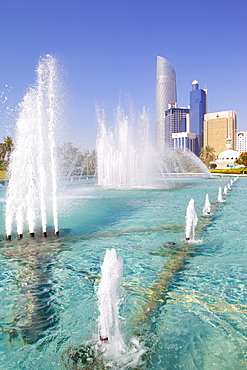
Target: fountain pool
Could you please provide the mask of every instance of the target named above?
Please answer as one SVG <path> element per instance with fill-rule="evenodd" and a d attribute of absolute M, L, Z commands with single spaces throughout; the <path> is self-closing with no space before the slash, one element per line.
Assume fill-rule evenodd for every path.
<path fill-rule="evenodd" d="M 241 178 L 233 184 L 231 192 L 224 195 L 225 203 L 218 202 L 218 189 L 229 183 L 229 178 L 196 178 L 192 176 L 186 180 L 187 186 L 168 190 L 142 189 L 115 190 L 98 187 L 92 180 L 71 183 L 58 194 L 59 214 L 59 227 L 66 230 L 56 238 L 52 234 L 43 239 L 36 231 L 36 239 L 31 239 L 24 233 L 22 240 L 5 241 L 4 211 L 6 188 L 0 186 L 0 232 L 2 236 L 0 266 L 0 350 L 1 358 L 0 369 L 29 369 L 49 370 L 83 368 L 103 369 L 102 363 L 96 361 L 93 368 L 88 361 L 76 366 L 79 347 L 98 340 L 98 325 L 99 311 L 97 295 L 105 253 L 108 248 L 116 250 L 117 256 L 123 260 L 122 280 L 119 295 L 119 322 L 121 334 L 126 347 L 125 364 L 112 364 L 112 369 L 184 369 L 188 370 L 229 369 L 247 369 L 247 346 L 246 333 L 247 311 L 246 276 L 247 270 L 246 241 L 247 178 Z M 203 239 L 200 245 L 185 243 L 185 218 L 187 206 L 192 197 L 198 217 L 195 233 L 195 239 Z M 203 217 L 201 213 L 207 193 L 210 196 L 212 217 Z M 137 354 L 144 353 L 138 363 L 133 361 L 133 342 Z M 65 359 L 68 354 L 74 358 L 74 367 L 69 366 Z M 48 219 L 47 225 L 53 221 Z"/>

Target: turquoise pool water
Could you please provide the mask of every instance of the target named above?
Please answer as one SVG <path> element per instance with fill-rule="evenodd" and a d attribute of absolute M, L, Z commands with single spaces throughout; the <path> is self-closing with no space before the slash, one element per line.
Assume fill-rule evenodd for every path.
<path fill-rule="evenodd" d="M 66 364 L 66 354 L 97 337 L 97 319 L 99 315 L 97 304 L 97 289 L 100 279 L 100 269 L 107 248 L 115 248 L 118 256 L 123 258 L 124 263 L 120 310 L 121 328 L 127 347 L 133 338 L 138 340 L 145 353 L 140 364 L 133 368 L 140 369 L 162 369 L 239 370 L 247 368 L 247 299 L 246 288 L 247 258 L 247 234 L 246 221 L 247 199 L 247 178 L 239 178 L 220 205 L 217 201 L 218 187 L 227 185 L 229 178 L 198 179 L 193 177 L 186 180 L 186 186 L 170 190 L 116 190 L 97 187 L 93 181 L 75 182 L 63 187 L 59 200 L 59 226 L 62 231 L 57 239 L 51 236 L 43 240 L 38 234 L 33 241 L 26 235 L 22 241 L 1 242 L 0 273 L 0 369 L 37 369 L 48 370 L 75 368 Z M 185 243 L 185 216 L 188 203 L 192 197 L 195 201 L 195 207 L 199 220 L 196 230 L 196 239 L 202 240 L 201 244 Z M 207 192 L 211 202 L 213 215 L 209 218 L 202 217 L 202 210 Z M 0 187 L 0 206 L 4 210 L 5 188 Z M 5 239 L 3 211 L 1 211 L 0 231 Z"/>

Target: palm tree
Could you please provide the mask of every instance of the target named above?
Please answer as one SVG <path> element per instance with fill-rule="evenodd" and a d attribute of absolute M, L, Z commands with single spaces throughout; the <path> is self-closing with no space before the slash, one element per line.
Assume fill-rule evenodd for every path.
<path fill-rule="evenodd" d="M 4 138 L 4 143 L 3 141 L 4 151 L 3 149 L 4 158 L 3 158 L 4 160 L 7 155 L 7 160 L 9 163 L 10 156 L 13 150 L 14 146 L 13 140 L 10 136 L 6 136 L 8 137 Z"/>
<path fill-rule="evenodd" d="M 4 144 L 5 143 L 0 143 L 0 161 L 4 161 L 6 154 L 6 148 Z"/>
<path fill-rule="evenodd" d="M 209 162 L 214 161 L 216 158 L 215 152 L 214 148 L 208 145 L 206 146 L 202 148 L 201 147 L 200 158 L 206 165 L 207 166 L 209 166 Z"/>

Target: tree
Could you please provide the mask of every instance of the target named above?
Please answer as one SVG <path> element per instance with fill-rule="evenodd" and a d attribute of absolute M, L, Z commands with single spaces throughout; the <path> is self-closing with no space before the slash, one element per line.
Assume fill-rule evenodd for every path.
<path fill-rule="evenodd" d="M 237 164 L 244 165 L 246 168 L 247 166 L 247 152 L 244 152 L 240 154 L 240 156 L 236 161 Z"/>
<path fill-rule="evenodd" d="M 6 136 L 8 137 L 4 138 L 4 142 L 2 143 L 0 143 L 0 169 L 2 170 L 6 170 L 7 167 L 10 159 L 10 156 L 13 150 L 14 146 L 12 138 L 10 136 Z"/>
<path fill-rule="evenodd" d="M 10 156 L 13 150 L 14 146 L 14 144 L 12 138 L 9 136 L 7 136 L 4 140 L 3 144 L 5 149 L 5 153 L 4 160 L 6 155 L 7 158 L 8 163 L 9 162 Z"/>
<path fill-rule="evenodd" d="M 204 162 L 207 167 L 209 166 L 209 162 L 214 161 L 216 158 L 215 152 L 214 148 L 208 145 L 202 148 L 201 149 L 200 155 L 200 159 Z"/>

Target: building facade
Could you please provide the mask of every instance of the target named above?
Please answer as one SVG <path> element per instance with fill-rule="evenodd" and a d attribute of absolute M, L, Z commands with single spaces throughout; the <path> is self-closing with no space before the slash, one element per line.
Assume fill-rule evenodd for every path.
<path fill-rule="evenodd" d="M 176 73 L 170 62 L 161 56 L 157 56 L 156 81 L 156 141 L 158 150 L 161 152 L 164 150 L 165 144 L 165 138 L 167 134 L 165 124 L 165 111 L 169 109 L 169 104 L 174 107 L 176 107 L 177 103 Z"/>
<path fill-rule="evenodd" d="M 236 146 L 236 150 L 241 153 L 246 152 L 247 152 L 247 131 L 241 131 L 237 133 L 237 138 L 236 136 L 237 141 Z"/>
<path fill-rule="evenodd" d="M 195 149 L 195 147 L 196 135 L 192 133 L 188 132 L 181 132 L 177 133 L 172 133 L 172 145 L 174 149 L 179 148 L 184 151 L 187 151 L 187 149 L 194 153 Z"/>
<path fill-rule="evenodd" d="M 165 111 L 165 115 L 164 126 L 165 126 L 164 135 L 165 145 L 171 147 L 172 147 L 172 133 L 176 133 L 183 132 L 187 131 L 186 122 L 186 118 L 190 111 L 189 109 L 185 108 L 175 108 L 173 107 Z"/>
<path fill-rule="evenodd" d="M 224 111 L 206 114 L 204 116 L 204 134 L 203 138 L 204 142 L 204 146 L 208 145 L 214 148 L 216 156 L 220 153 L 225 150 L 226 142 L 227 138 L 231 138 L 232 145 L 232 149 L 236 151 L 236 137 L 237 117 L 236 112 L 231 110 L 227 110 L 229 111 Z"/>
<path fill-rule="evenodd" d="M 196 134 L 195 153 L 198 157 L 201 149 L 204 145 L 203 140 L 203 130 L 204 116 L 207 112 L 207 90 L 199 89 L 199 84 L 197 80 L 192 81 L 192 90 L 190 93 L 190 132 Z"/>

